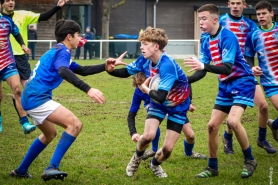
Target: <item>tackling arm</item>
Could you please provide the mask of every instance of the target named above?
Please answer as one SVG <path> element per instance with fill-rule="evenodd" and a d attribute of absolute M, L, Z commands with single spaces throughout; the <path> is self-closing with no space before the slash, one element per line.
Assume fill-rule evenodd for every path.
<path fill-rule="evenodd" d="M 63 66 L 61 67 L 60 67 L 58 71 L 60 76 L 67 81 L 86 93 L 91 89 L 91 87 L 80 79 L 68 68 L 64 66 Z"/>

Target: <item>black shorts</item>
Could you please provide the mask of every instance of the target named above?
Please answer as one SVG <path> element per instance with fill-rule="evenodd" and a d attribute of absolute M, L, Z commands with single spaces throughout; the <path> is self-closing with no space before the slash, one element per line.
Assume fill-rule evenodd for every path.
<path fill-rule="evenodd" d="M 31 72 L 30 65 L 28 62 L 26 55 L 15 55 L 16 66 L 18 70 L 19 75 L 21 80 L 28 80 L 30 76 Z"/>

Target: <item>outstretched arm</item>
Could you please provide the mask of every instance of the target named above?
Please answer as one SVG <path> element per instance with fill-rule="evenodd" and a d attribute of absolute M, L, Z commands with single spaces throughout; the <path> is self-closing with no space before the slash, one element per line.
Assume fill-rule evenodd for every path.
<path fill-rule="evenodd" d="M 112 76 L 124 78 L 126 78 L 130 76 L 131 76 L 128 72 L 126 68 L 116 69 L 115 68 L 116 64 L 121 64 L 123 63 L 122 60 L 124 56 L 125 56 L 127 52 L 124 52 L 124 53 L 120 55 L 121 56 L 116 59 L 112 58 L 108 58 L 106 61 L 106 71 Z"/>
<path fill-rule="evenodd" d="M 46 21 L 52 17 L 55 13 L 61 9 L 61 7 L 62 7 L 70 0 L 59 0 L 57 4 L 57 5 L 47 12 L 40 14 L 40 16 L 38 20 L 39 21 Z"/>
<path fill-rule="evenodd" d="M 201 62 L 196 58 L 190 57 L 189 59 L 185 59 L 184 62 L 185 67 L 192 67 L 192 69 L 187 72 L 191 72 L 195 70 L 203 70 L 207 72 L 215 73 L 216 74 L 220 74 L 229 75 L 231 73 L 233 64 L 228 62 L 223 64 L 224 65 L 218 66 L 207 64 L 205 64 Z"/>
<path fill-rule="evenodd" d="M 91 98 L 97 103 L 104 103 L 105 101 L 105 99 L 102 92 L 97 89 L 92 88 L 87 84 L 76 76 L 70 69 L 64 66 L 61 66 L 58 71 L 60 76 L 67 81 L 72 84 L 76 87 L 83 91 Z"/>
<path fill-rule="evenodd" d="M 20 33 L 16 35 L 14 35 L 15 40 L 19 43 L 22 48 L 22 49 L 25 53 L 26 54 L 30 54 L 31 53 L 30 49 L 25 46 L 27 45 L 25 45 L 22 37 Z"/>

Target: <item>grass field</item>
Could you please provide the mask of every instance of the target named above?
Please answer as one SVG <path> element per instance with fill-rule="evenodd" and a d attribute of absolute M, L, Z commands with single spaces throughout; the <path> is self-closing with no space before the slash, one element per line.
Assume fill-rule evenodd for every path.
<path fill-rule="evenodd" d="M 257 169 L 251 178 L 242 180 L 240 176 L 243 164 L 243 156 L 239 144 L 234 140 L 235 155 L 225 155 L 223 151 L 223 145 L 220 139 L 219 154 L 219 176 L 207 179 L 197 179 L 193 177 L 207 166 L 207 160 L 196 160 L 185 158 L 183 152 L 183 134 L 179 139 L 170 158 L 161 165 L 168 175 L 168 178 L 160 179 L 154 176 L 148 167 L 149 161 L 142 162 L 135 176 L 127 177 L 125 173 L 125 169 L 135 149 L 135 145 L 130 138 L 126 119 L 129 109 L 134 89 L 131 85 L 131 78 L 125 79 L 120 79 L 110 76 L 105 72 L 95 75 L 81 78 L 93 87 L 103 91 L 107 102 L 102 105 L 96 104 L 82 92 L 66 82 L 62 83 L 60 87 L 53 92 L 53 99 L 59 102 L 76 114 L 84 125 L 82 131 L 61 162 L 60 169 L 67 172 L 69 176 L 63 181 L 50 180 L 47 184 L 64 184 L 68 185 L 85 184 L 164 184 L 190 184 L 194 185 L 203 184 L 213 185 L 247 184 L 254 185 L 278 184 L 278 171 L 277 154 L 270 155 L 256 145 L 258 127 L 257 120 L 257 109 L 248 107 L 241 121 L 247 131 L 254 155 L 258 163 Z M 57 127 L 58 135 L 33 163 L 29 169 L 29 173 L 33 175 L 33 179 L 17 179 L 9 177 L 8 173 L 19 165 L 33 140 L 40 134 L 39 129 L 28 135 L 24 135 L 18 122 L 18 118 L 11 101 L 11 91 L 5 82 L 3 86 L 4 99 L 2 103 L 3 127 L 3 132 L 0 136 L 0 185 L 24 184 L 33 185 L 45 184 L 40 178 L 41 173 L 48 164 L 63 130 Z M 187 114 L 195 132 L 196 141 L 194 150 L 208 155 L 207 144 L 207 126 L 214 103 L 217 90 L 217 77 L 212 74 L 208 74 L 205 78 L 193 85 L 193 103 L 196 107 L 196 112 Z M 138 131 L 142 134 L 146 112 L 141 108 L 136 119 Z M 278 149 L 278 143 L 273 140 L 271 132 L 268 128 L 267 138 L 272 145 Z M 79 60 L 80 65 L 95 64 L 105 62 L 100 60 L 88 61 Z M 277 113 L 269 103 L 269 118 L 275 118 Z M 160 147 L 164 139 L 165 131 L 165 121 L 161 126 L 161 132 Z M 222 125 L 219 137 L 223 132 L 226 125 Z M 30 61 L 34 67 L 35 61 Z M 126 59 L 128 64 L 131 60 Z"/>

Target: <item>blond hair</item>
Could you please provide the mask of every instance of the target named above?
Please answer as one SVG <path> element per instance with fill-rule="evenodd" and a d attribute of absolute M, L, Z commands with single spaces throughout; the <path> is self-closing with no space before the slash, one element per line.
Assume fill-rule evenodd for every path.
<path fill-rule="evenodd" d="M 147 27 L 146 30 L 145 30 L 140 34 L 138 39 L 140 42 L 143 41 L 153 42 L 159 45 L 159 50 L 160 48 L 161 52 L 168 43 L 168 38 L 166 34 L 165 30 L 158 28 Z"/>

